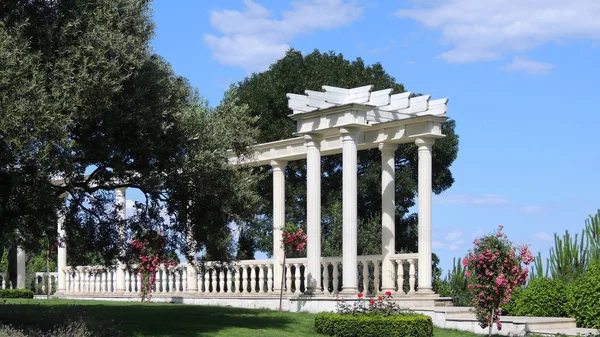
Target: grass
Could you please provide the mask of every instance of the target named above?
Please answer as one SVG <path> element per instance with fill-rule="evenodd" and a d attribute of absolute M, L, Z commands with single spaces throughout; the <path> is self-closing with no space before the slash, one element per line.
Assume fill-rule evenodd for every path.
<path fill-rule="evenodd" d="M 314 332 L 314 315 L 306 313 L 288 313 L 269 310 L 175 304 L 151 303 L 57 300 L 24 300 L 14 299 L 0 302 L 0 322 L 18 325 L 47 324 L 51 327 L 58 322 L 51 322 L 58 317 L 64 320 L 67 316 L 72 317 L 78 315 L 109 321 L 127 336 L 147 337 L 152 336 L 162 337 L 173 336 L 193 337 L 202 336 L 244 336 L 277 337 L 293 336 L 297 337 L 318 335 Z M 482 336 L 466 332 L 434 328 L 434 337 L 469 337 Z"/>

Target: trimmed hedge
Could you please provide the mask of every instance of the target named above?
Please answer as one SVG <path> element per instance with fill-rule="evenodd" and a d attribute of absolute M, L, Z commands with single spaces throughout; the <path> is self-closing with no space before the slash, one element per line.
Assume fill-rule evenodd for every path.
<path fill-rule="evenodd" d="M 0 298 L 22 298 L 31 299 L 35 296 L 34 295 L 33 291 L 26 289 L 0 289 Z"/>
<path fill-rule="evenodd" d="M 427 316 L 419 314 L 407 314 L 390 316 L 368 315 L 355 315 L 328 313 L 320 313 L 315 318 L 315 332 L 331 336 L 348 337 L 433 337 L 433 324 L 431 318 Z"/>
<path fill-rule="evenodd" d="M 575 318 L 579 327 L 600 329 L 600 260 L 594 263 L 581 275 L 572 284 L 567 287 L 567 296 L 568 300 L 565 308 L 570 317 Z"/>
<path fill-rule="evenodd" d="M 562 281 L 546 278 L 538 278 L 532 280 L 521 294 L 519 294 L 515 300 L 514 310 L 510 314 L 520 316 L 547 317 L 566 317 L 566 313 L 565 309 L 567 288 Z"/>

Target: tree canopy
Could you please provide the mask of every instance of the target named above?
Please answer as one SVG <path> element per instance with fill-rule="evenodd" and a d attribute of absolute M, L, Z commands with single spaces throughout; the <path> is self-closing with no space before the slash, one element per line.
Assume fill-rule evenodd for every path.
<path fill-rule="evenodd" d="M 239 216 L 247 216 L 254 201 L 255 180 L 248 171 L 228 165 L 228 149 L 243 153 L 255 140 L 254 118 L 249 115 L 246 106 L 240 104 L 234 87 L 228 91 L 218 108 L 210 108 L 184 77 L 178 76 L 164 59 L 153 53 L 150 43 L 153 33 L 149 0 L 22 0 L 0 2 L 0 187 L 0 242 L 23 245 L 29 252 L 40 248 L 40 237 L 56 238 L 57 211 L 64 212 L 70 262 L 75 263 L 94 252 L 104 264 L 113 261 L 124 242 L 119 240 L 119 230 L 124 227 L 129 234 L 151 227 L 160 228 L 175 248 L 187 252 L 189 238 L 195 238 L 197 250 L 204 249 L 215 257 L 227 257 L 232 253 L 228 223 Z M 135 216 L 125 221 L 119 218 L 114 203 L 114 188 L 127 187 L 140 189 L 146 197 Z M 63 179 L 59 185 L 51 182 L 56 178 Z M 66 206 L 61 196 L 69 196 Z"/>
<path fill-rule="evenodd" d="M 306 89 L 320 91 L 323 85 L 350 88 L 374 84 L 374 91 L 393 87 L 394 93 L 404 92 L 405 88 L 386 72 L 381 64 L 366 65 L 362 59 L 348 60 L 341 54 L 323 53 L 316 50 L 306 55 L 292 48 L 282 59 L 271 65 L 267 71 L 253 74 L 237 84 L 240 101 L 248 106 L 253 116 L 258 116 L 259 140 L 265 142 L 293 137 L 295 122 L 288 117 L 291 112 L 287 105 L 286 93 L 303 94 Z M 381 155 L 378 149 L 358 151 L 358 216 L 359 254 L 381 254 Z M 416 144 L 401 144 L 396 151 L 396 250 L 401 251 L 417 251 L 417 216 L 408 211 L 414 205 L 417 192 L 418 155 Z M 342 155 L 322 156 L 322 250 L 324 256 L 341 256 L 342 212 Z M 448 120 L 443 126 L 443 132 L 447 137 L 437 140 L 433 148 L 433 190 L 437 195 L 450 187 L 454 181 L 450 168 L 457 155 L 458 147 L 458 137 L 455 133 L 455 120 Z M 306 218 L 306 160 L 299 160 L 288 163 L 286 174 L 286 221 L 303 226 Z M 272 184 L 267 180 L 260 187 L 261 201 L 257 207 L 258 214 L 246 220 L 247 234 L 253 238 L 255 248 L 268 253 L 272 251 Z M 271 173 L 268 168 L 262 168 L 261 173 L 267 176 Z"/>

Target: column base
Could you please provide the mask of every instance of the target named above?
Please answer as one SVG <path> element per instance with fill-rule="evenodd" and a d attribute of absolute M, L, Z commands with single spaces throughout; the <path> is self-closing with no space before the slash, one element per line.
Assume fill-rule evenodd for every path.
<path fill-rule="evenodd" d="M 422 289 L 420 288 L 413 294 L 423 296 L 427 296 L 438 295 L 431 289 L 433 288 L 424 288 Z"/>
<path fill-rule="evenodd" d="M 347 288 L 343 288 L 339 293 L 340 296 L 349 296 L 356 297 L 359 292 L 360 294 L 358 287 L 345 287 Z"/>

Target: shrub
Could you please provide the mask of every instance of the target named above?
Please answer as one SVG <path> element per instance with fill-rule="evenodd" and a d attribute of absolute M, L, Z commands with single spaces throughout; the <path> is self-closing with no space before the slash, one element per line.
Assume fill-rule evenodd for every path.
<path fill-rule="evenodd" d="M 24 298 L 31 299 L 35 296 L 34 295 L 33 291 L 26 289 L 0 289 L 0 298 Z"/>
<path fill-rule="evenodd" d="M 387 316 L 407 314 L 413 312 L 402 308 L 391 299 L 393 299 L 391 291 L 387 291 L 384 296 L 382 295 L 378 296 L 377 300 L 373 299 L 368 299 L 370 300 L 363 299 L 363 293 L 358 293 L 358 300 L 351 304 L 343 301 L 338 302 L 336 306 L 336 312 L 339 314 L 364 315 L 372 315 Z"/>
<path fill-rule="evenodd" d="M 524 290 L 525 289 L 521 286 L 514 288 L 510 301 L 502 307 L 502 313 L 507 316 L 516 316 L 516 307 L 518 299 L 522 296 Z"/>
<path fill-rule="evenodd" d="M 586 328 L 600 328 L 600 262 L 595 262 L 567 288 L 567 296 L 566 311 L 569 316 L 575 318 L 578 326 Z"/>
<path fill-rule="evenodd" d="M 427 316 L 419 314 L 409 314 L 390 316 L 348 315 L 332 313 L 319 313 L 315 319 L 315 332 L 331 336 L 348 337 L 377 337 L 381 336 L 390 337 L 433 337 L 433 324 L 431 318 Z"/>
<path fill-rule="evenodd" d="M 519 316 L 548 317 L 562 317 L 566 315 L 564 308 L 566 287 L 562 281 L 546 278 L 539 278 L 530 281 L 528 285 L 516 300 L 513 314 Z"/>

